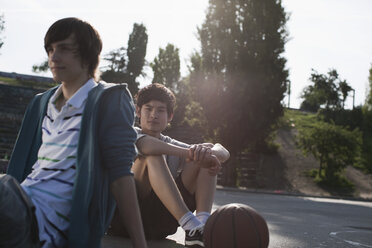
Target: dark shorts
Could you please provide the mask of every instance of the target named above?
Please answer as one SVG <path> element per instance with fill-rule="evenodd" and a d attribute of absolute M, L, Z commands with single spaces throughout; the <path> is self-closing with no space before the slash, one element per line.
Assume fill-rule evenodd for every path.
<path fill-rule="evenodd" d="M 177 220 L 170 213 L 157 196 L 154 191 L 151 191 L 150 194 L 143 199 L 139 199 L 140 210 L 144 228 L 145 235 L 147 240 L 159 239 L 163 239 L 169 235 L 173 234 L 176 232 L 179 225 Z M 195 195 L 190 193 L 184 186 L 180 174 L 175 181 L 185 203 L 190 211 L 193 212 L 195 211 L 196 207 Z M 118 211 L 116 209 L 115 214 L 110 227 L 109 234 L 127 237 L 130 237 L 120 219 Z"/>
<path fill-rule="evenodd" d="M 35 213 L 35 208 L 30 199 L 21 187 L 17 180 L 8 175 L 0 175 L 0 247 L 26 248 L 40 247 L 38 235 L 38 228 Z"/>

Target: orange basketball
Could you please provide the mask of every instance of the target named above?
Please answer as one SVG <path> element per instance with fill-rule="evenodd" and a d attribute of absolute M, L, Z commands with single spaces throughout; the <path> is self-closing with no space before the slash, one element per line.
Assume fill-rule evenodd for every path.
<path fill-rule="evenodd" d="M 222 206 L 215 211 L 208 219 L 205 225 L 203 237 L 204 239 L 204 244 L 206 248 L 267 248 L 269 243 L 269 233 L 266 221 L 264 219 L 256 210 L 244 204 L 234 203 Z"/>

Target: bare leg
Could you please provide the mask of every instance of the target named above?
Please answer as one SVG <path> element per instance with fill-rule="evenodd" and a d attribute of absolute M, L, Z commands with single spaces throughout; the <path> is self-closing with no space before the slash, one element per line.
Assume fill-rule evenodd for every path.
<path fill-rule="evenodd" d="M 140 195 L 145 196 L 152 188 L 157 195 L 161 201 L 173 216 L 178 220 L 188 212 L 189 210 L 184 202 L 182 197 L 180 193 L 164 159 L 163 156 L 146 156 L 146 157 L 134 164 L 132 168 L 137 185 L 138 184 L 137 188 Z"/>
<path fill-rule="evenodd" d="M 201 168 L 198 164 L 194 163 L 188 163 L 182 173 L 182 180 L 187 190 L 191 193 L 195 193 L 196 201 L 196 212 L 211 212 L 212 207 L 214 199 L 215 190 L 216 188 L 217 176 L 213 176 L 209 175 L 207 168 Z"/>

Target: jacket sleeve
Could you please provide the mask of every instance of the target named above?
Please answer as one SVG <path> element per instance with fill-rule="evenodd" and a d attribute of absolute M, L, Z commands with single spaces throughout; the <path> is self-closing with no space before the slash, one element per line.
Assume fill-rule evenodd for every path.
<path fill-rule="evenodd" d="M 135 143 L 137 136 L 137 134 L 134 128 L 134 106 L 132 98 L 127 89 L 120 88 L 120 90 L 113 90 L 106 93 L 103 99 L 100 110 L 100 114 L 99 139 L 99 143 L 102 156 L 103 165 L 108 169 L 110 183 L 122 176 L 132 175 L 131 169 L 136 153 Z"/>
<path fill-rule="evenodd" d="M 40 118 L 38 108 L 40 100 L 38 95 L 31 101 L 26 110 L 16 142 L 12 153 L 7 172 L 7 174 L 11 175 L 15 178 L 21 183 L 27 175 L 31 172 L 31 168 L 37 159 L 37 151 L 40 146 L 41 142 L 41 137 L 37 137 L 37 129 Z"/>

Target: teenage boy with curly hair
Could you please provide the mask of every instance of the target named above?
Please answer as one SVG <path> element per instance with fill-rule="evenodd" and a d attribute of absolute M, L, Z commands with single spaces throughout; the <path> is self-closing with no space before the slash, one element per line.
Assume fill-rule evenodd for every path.
<path fill-rule="evenodd" d="M 229 153 L 222 145 L 209 143 L 189 145 L 171 138 L 162 134 L 168 124 L 172 119 L 176 99 L 173 93 L 167 88 L 160 84 L 152 84 L 140 90 L 136 98 L 136 111 L 140 126 L 137 130 L 139 135 L 136 144 L 140 154 L 137 158 L 132 168 L 135 179 L 145 233 L 147 239 L 161 239 L 176 232 L 179 225 L 186 231 L 185 242 L 185 247 L 204 247 L 202 237 L 204 224 L 210 215 L 214 198 L 217 174 L 221 166 L 229 157 Z M 111 233 L 127 236 L 125 228 L 121 224 L 117 214 L 112 223 Z M 192 214 L 196 210 L 196 215 Z"/>

